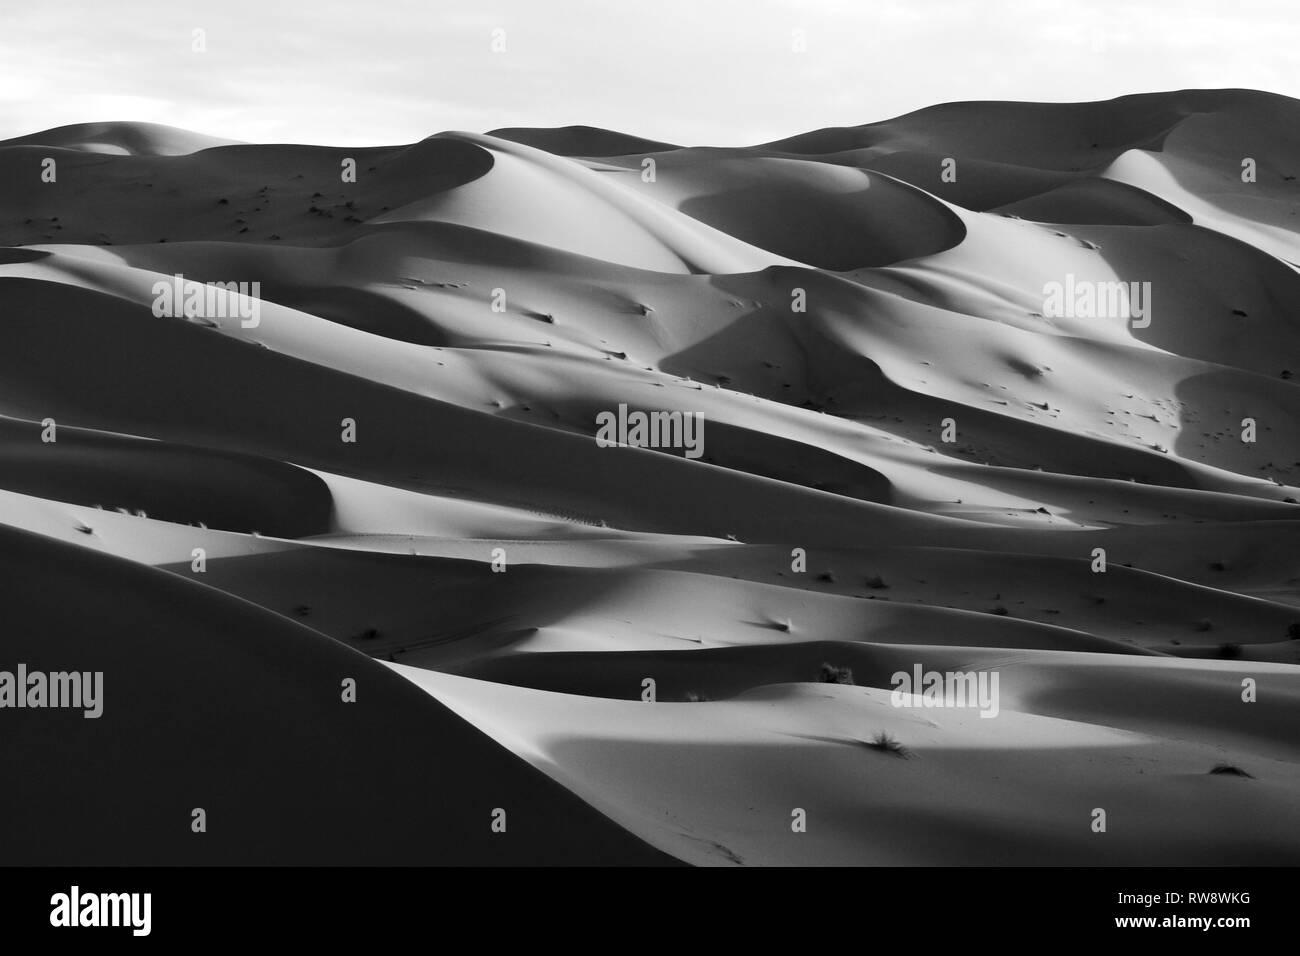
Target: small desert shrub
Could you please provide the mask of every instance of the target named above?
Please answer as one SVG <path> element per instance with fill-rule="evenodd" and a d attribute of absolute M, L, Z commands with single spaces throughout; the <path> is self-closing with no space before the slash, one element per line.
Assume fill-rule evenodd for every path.
<path fill-rule="evenodd" d="M 837 667 L 829 663 L 823 663 L 819 669 L 818 682 L 848 685 L 853 685 L 854 681 L 851 669 Z"/>
<path fill-rule="evenodd" d="M 1009 613 L 1008 609 L 1002 605 L 997 605 L 990 609 L 990 613 L 995 615 L 1004 616 L 1008 615 Z"/>
<path fill-rule="evenodd" d="M 708 696 L 692 691 L 688 691 L 685 696 L 685 700 L 688 702 L 705 702 L 711 700 Z"/>
<path fill-rule="evenodd" d="M 1195 630 L 1202 632 L 1213 630 L 1213 624 L 1211 620 L 1207 618 L 1196 621 Z"/>
<path fill-rule="evenodd" d="M 869 748 L 893 755 L 902 759 L 907 759 L 912 756 L 912 752 L 901 744 L 898 740 L 884 731 L 878 733 L 869 741 L 865 741 L 864 745 Z"/>
<path fill-rule="evenodd" d="M 1300 620 L 1298 620 L 1290 623 L 1287 630 L 1287 637 L 1291 640 L 1300 640 Z"/>
<path fill-rule="evenodd" d="M 1221 659 L 1236 659 L 1242 657 L 1242 649 L 1240 644 L 1232 643 L 1226 643 L 1219 646 L 1218 650 L 1218 654 Z"/>
<path fill-rule="evenodd" d="M 870 576 L 866 580 L 866 586 L 871 589 L 885 589 L 889 587 L 883 580 L 879 574 Z"/>

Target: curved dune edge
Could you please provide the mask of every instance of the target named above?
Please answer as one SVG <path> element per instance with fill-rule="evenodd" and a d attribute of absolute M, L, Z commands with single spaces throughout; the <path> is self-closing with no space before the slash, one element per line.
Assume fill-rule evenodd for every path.
<path fill-rule="evenodd" d="M 891 707 L 886 690 L 830 685 L 773 685 L 724 702 L 645 704 L 545 693 L 394 665 L 394 670 L 654 845 L 698 865 L 1015 865 L 1043 861 L 1041 841 L 1050 842 L 1057 865 L 1138 865 L 1149 858 L 1154 833 L 1169 865 L 1229 865 L 1249 860 L 1293 865 L 1300 856 L 1300 840 L 1275 826 L 1281 820 L 1300 822 L 1300 811 L 1289 797 L 1300 778 L 1291 726 L 1300 700 L 1296 669 L 1280 666 L 1262 677 L 1281 697 L 1259 728 L 1261 751 L 1252 763 L 1260 786 L 1246 792 L 1233 780 L 1205 774 L 1225 749 L 1216 739 L 1241 747 L 1244 727 L 1206 721 L 1195 739 L 1168 730 L 1168 722 L 1181 722 L 1190 698 L 1169 697 L 1164 712 L 1146 707 L 1103 722 L 1093 716 L 1125 693 L 1176 668 L 1188 678 L 1167 681 L 1185 692 L 1203 675 L 1198 694 L 1214 699 L 1213 681 L 1234 683 L 1221 668 L 1140 658 L 1155 675 L 1129 673 L 1136 658 L 1054 654 L 1041 663 L 1022 652 L 1009 664 L 1002 653 L 1004 711 L 987 723 L 972 711 Z M 1099 841 L 1084 822 L 1091 807 L 1105 806 L 1127 826 Z M 893 734 L 912 751 L 908 760 L 864 746 L 879 731 Z M 800 810 L 809 824 L 805 832 L 793 832 L 791 822 Z M 927 650 L 925 665 L 943 665 Z"/>

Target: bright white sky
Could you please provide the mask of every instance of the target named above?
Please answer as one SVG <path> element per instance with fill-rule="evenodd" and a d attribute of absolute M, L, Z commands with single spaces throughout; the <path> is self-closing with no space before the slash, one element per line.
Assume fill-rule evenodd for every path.
<path fill-rule="evenodd" d="M 237 140 L 351 145 L 404 144 L 445 129 L 483 131 L 504 126 L 593 125 L 689 145 L 747 145 L 826 126 L 859 125 L 941 102 L 975 99 L 1074 101 L 1189 87 L 1247 87 L 1300 96 L 1300 4 L 1295 0 L 644 0 L 218 0 L 0 0 L 0 139 L 81 121 L 128 120 L 158 122 Z M 192 30 L 205 30 L 207 52 L 192 52 Z M 506 52 L 492 52 L 492 33 L 504 29 Z M 795 30 L 805 31 L 806 53 L 792 50 Z"/>

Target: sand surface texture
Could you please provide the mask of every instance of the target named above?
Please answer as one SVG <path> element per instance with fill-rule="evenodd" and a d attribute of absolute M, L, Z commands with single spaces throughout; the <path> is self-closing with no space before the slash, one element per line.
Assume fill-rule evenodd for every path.
<path fill-rule="evenodd" d="M 1263 93 L 1191 91 L 1084 104 L 962 103 L 742 149 L 677 146 L 591 128 L 443 132 L 411 145 L 366 149 L 241 144 L 148 124 L 102 123 L 47 131 L 0 143 L 0 667 L 103 672 L 104 712 L 0 709 L 0 859 L 10 863 L 1299 864 L 1300 852 L 1300 102 Z M 597 416 L 620 408 L 703 415 L 701 450 L 599 445 Z M 996 673 L 997 714 L 897 698 L 894 674 Z M 1049 284 L 1142 290 L 1146 318 L 1045 306 Z M 158 288 L 180 274 L 189 283 L 249 283 L 193 314 L 157 314 Z"/>

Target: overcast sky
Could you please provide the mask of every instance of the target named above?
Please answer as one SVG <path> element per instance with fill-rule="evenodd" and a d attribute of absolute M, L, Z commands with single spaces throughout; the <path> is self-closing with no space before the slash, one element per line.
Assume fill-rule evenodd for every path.
<path fill-rule="evenodd" d="M 862 124 L 941 102 L 969 99 L 1096 100 L 1127 93 L 1193 87 L 1247 87 L 1300 96 L 1300 8 L 1295 0 L 1157 0 L 1153 2 L 1034 0 L 598 0 L 454 0 L 227 0 L 219 3 L 178 0 L 46 0 L 7 7 L 0 37 L 0 139 L 72 123 L 105 120 L 147 120 L 238 140 L 353 145 L 404 143 L 447 129 L 482 131 L 504 126 L 594 125 L 678 143 L 743 146 L 825 126 Z M 204 31 L 205 52 L 193 51 L 195 29 Z M 799 30 L 807 49 L 795 51 Z"/>

